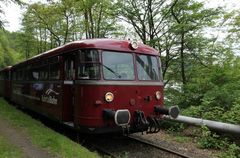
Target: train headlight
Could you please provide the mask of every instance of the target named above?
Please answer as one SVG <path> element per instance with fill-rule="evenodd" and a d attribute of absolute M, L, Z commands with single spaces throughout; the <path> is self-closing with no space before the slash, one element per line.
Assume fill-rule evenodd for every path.
<path fill-rule="evenodd" d="M 161 96 L 161 92 L 160 91 L 156 91 L 156 99 L 159 100 L 160 100 Z"/>
<path fill-rule="evenodd" d="M 113 93 L 109 92 L 108 91 L 105 95 L 105 100 L 108 102 L 112 102 L 114 98 L 114 97 Z"/>
<path fill-rule="evenodd" d="M 134 40 L 130 42 L 130 44 L 131 48 L 135 50 L 136 49 L 138 48 L 138 44 L 137 41 Z"/>

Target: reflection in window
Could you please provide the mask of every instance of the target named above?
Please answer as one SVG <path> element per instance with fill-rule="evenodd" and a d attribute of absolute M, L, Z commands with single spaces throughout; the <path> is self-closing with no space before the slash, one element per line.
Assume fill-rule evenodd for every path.
<path fill-rule="evenodd" d="M 99 61 L 99 55 L 97 50 L 81 50 L 79 54 L 79 57 L 80 61 L 85 62 L 95 62 Z"/>
<path fill-rule="evenodd" d="M 79 65 L 78 74 L 78 78 L 81 79 L 99 79 L 99 64 L 87 63 L 83 63 L 85 64 L 81 64 Z"/>
<path fill-rule="evenodd" d="M 159 69 L 160 71 L 158 64 L 159 64 L 157 58 L 153 56 L 145 55 L 137 55 L 136 59 L 137 61 L 137 65 L 138 79 L 141 80 L 158 80 L 160 79 L 159 74 Z"/>
<path fill-rule="evenodd" d="M 52 80 L 50 79 L 55 80 L 60 79 L 60 68 L 59 63 L 54 63 L 56 64 L 50 64 L 49 75 L 49 79 Z"/>
<path fill-rule="evenodd" d="M 132 54 L 126 53 L 121 53 L 104 51 L 102 55 L 103 61 L 103 71 L 104 77 L 105 79 L 114 80 L 133 80 L 135 77 L 134 73 L 133 58 Z"/>
<path fill-rule="evenodd" d="M 39 69 L 39 79 L 42 80 L 47 80 L 48 78 L 48 65 L 44 66 Z"/>
<path fill-rule="evenodd" d="M 75 73 L 74 64 L 74 60 L 72 59 L 67 59 L 65 62 L 65 79 L 67 80 L 71 80 L 75 79 Z"/>
<path fill-rule="evenodd" d="M 38 80 L 39 78 L 39 72 L 35 71 L 34 72 L 33 70 L 32 75 L 33 80 Z"/>
<path fill-rule="evenodd" d="M 79 53 L 79 59 L 78 74 L 78 79 L 98 79 L 100 78 L 99 61 L 99 55 L 97 50 L 81 50 Z"/>

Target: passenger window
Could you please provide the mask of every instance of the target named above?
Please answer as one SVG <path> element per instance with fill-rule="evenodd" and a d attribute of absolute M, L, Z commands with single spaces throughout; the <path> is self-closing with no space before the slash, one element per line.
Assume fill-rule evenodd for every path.
<path fill-rule="evenodd" d="M 74 64 L 74 60 L 72 59 L 66 59 L 65 64 L 65 79 L 67 80 L 71 80 L 75 79 L 75 73 Z"/>
<path fill-rule="evenodd" d="M 34 80 L 38 80 L 39 78 L 39 73 L 37 69 L 33 70 L 32 71 L 32 79 Z"/>
<path fill-rule="evenodd" d="M 24 77 L 23 72 L 21 69 L 17 71 L 17 80 L 23 80 L 23 75 Z"/>
<path fill-rule="evenodd" d="M 49 79 L 52 80 L 56 80 L 60 79 L 60 64 L 58 63 L 54 63 L 56 64 L 50 64 L 49 73 Z"/>
<path fill-rule="evenodd" d="M 79 65 L 78 76 L 79 79 L 99 79 L 99 64 L 89 63 L 84 63 Z"/>
<path fill-rule="evenodd" d="M 13 75 L 12 76 L 13 80 L 16 80 L 16 71 L 13 71 Z"/>
<path fill-rule="evenodd" d="M 78 79 L 100 79 L 99 59 L 99 54 L 97 50 L 81 50 L 79 53 L 79 57 L 78 74 Z"/>
<path fill-rule="evenodd" d="M 49 69 L 48 65 L 44 65 L 46 66 L 41 66 L 43 67 L 39 68 L 39 79 L 42 80 L 47 80 L 48 78 L 48 69 Z"/>

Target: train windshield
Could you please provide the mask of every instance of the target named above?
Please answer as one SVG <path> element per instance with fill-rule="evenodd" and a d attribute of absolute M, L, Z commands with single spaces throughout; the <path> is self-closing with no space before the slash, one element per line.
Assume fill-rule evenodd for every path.
<path fill-rule="evenodd" d="M 137 67 L 138 77 L 139 80 L 160 80 L 160 69 L 158 60 L 156 56 L 144 55 L 137 55 L 136 58 Z"/>
<path fill-rule="evenodd" d="M 103 51 L 102 55 L 103 65 L 102 63 L 103 69 L 103 73 L 104 79 L 111 80 L 133 80 L 135 79 L 134 68 L 133 59 L 133 55 L 129 53 L 122 53 L 107 51 Z"/>

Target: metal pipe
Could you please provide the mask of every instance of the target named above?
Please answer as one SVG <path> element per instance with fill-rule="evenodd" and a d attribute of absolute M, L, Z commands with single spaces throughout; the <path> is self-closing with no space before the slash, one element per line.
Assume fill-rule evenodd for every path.
<path fill-rule="evenodd" d="M 227 123 L 220 122 L 208 120 L 197 118 L 190 117 L 186 116 L 179 115 L 176 119 L 170 117 L 166 115 L 164 115 L 164 119 L 168 120 L 172 120 L 178 122 L 185 123 L 197 126 L 201 126 L 204 125 L 211 129 L 222 132 L 231 133 L 235 134 L 240 135 L 240 126 L 238 125 L 231 124 Z"/>

